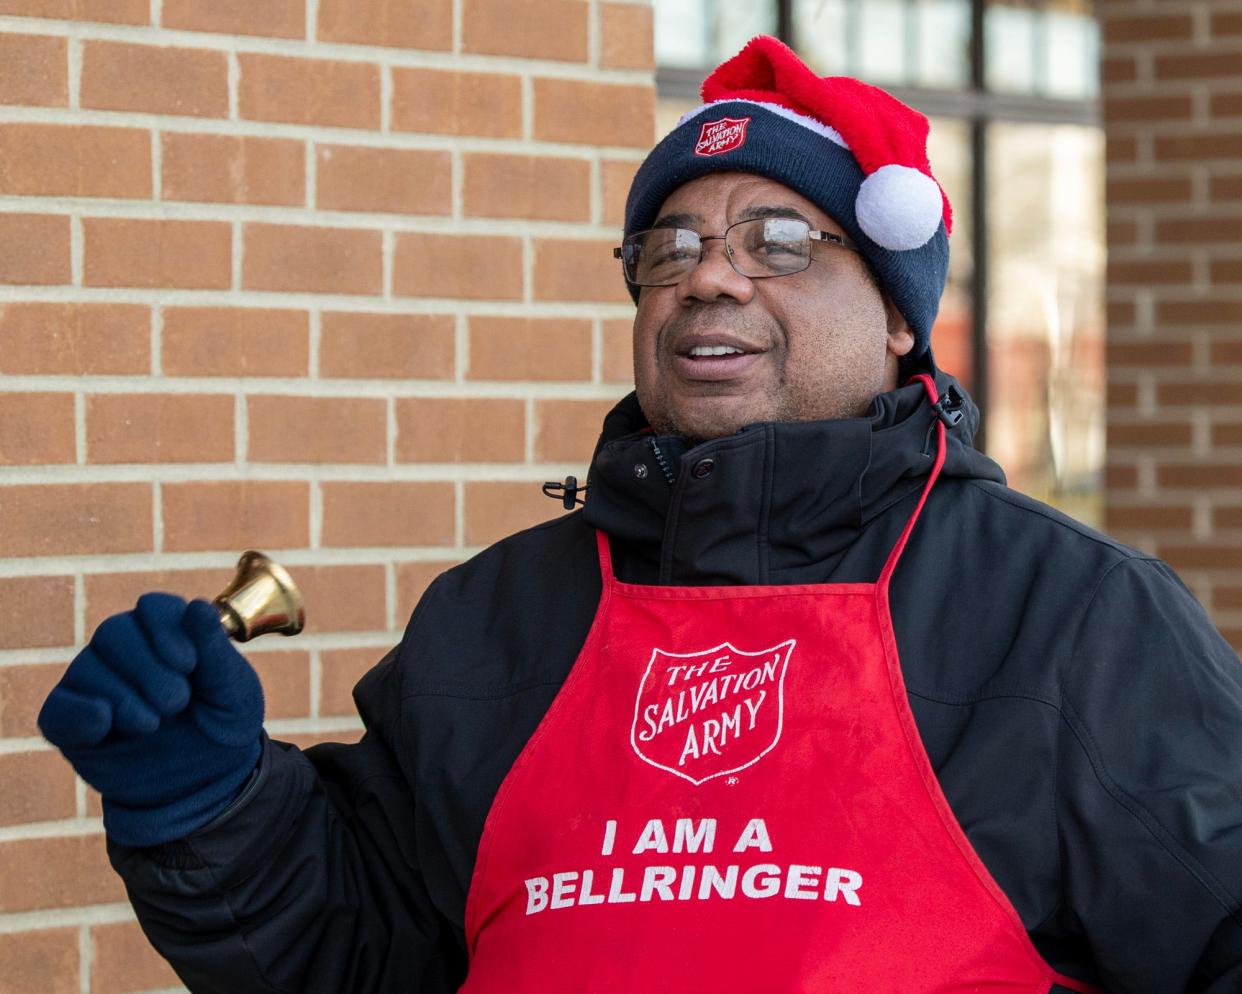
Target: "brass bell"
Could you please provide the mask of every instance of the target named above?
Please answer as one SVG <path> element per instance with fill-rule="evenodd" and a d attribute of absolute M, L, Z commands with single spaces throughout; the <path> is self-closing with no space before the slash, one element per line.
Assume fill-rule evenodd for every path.
<path fill-rule="evenodd" d="M 213 601 L 220 615 L 222 625 L 234 641 L 243 642 L 267 633 L 295 635 L 303 630 L 305 619 L 300 591 L 285 569 L 260 552 L 250 550 L 240 557 L 233 580 Z"/>

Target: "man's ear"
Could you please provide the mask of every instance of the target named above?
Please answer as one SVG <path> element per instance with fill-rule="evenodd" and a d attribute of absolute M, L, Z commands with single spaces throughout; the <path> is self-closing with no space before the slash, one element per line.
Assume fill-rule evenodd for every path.
<path fill-rule="evenodd" d="M 915 336 L 907 321 L 890 298 L 885 296 L 884 300 L 886 310 L 888 339 L 887 348 L 890 353 L 898 357 L 904 356 L 912 350 L 915 342 Z"/>

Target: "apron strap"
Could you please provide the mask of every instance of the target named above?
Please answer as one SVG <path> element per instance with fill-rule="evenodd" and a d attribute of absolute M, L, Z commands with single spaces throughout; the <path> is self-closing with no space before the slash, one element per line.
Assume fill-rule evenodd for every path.
<path fill-rule="evenodd" d="M 602 529 L 597 529 L 596 534 L 599 563 L 603 585 L 606 590 L 614 579 L 609 537 Z"/>
<path fill-rule="evenodd" d="M 921 381 L 938 416 L 935 424 L 937 435 L 937 452 L 933 466 L 924 486 L 918 503 L 898 540 L 889 555 L 877 584 L 887 592 L 891 577 L 909 538 L 925 505 L 928 495 L 938 478 L 944 463 L 946 454 L 946 441 L 945 412 L 940 403 L 940 398 L 931 376 L 924 373 L 911 377 L 911 381 L 916 380 Z"/>

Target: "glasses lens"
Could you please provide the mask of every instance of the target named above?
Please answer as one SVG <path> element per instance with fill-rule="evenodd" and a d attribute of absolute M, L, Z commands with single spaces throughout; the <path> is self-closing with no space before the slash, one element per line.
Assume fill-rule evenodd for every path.
<path fill-rule="evenodd" d="M 760 277 L 791 274 L 806 269 L 810 261 L 810 227 L 806 222 L 784 218 L 767 218 L 738 223 L 730 228 L 727 234 L 727 243 L 732 251 L 732 261 L 739 272 L 748 277 Z"/>
<path fill-rule="evenodd" d="M 671 285 L 677 283 L 698 263 L 701 253 L 701 243 L 698 234 L 692 230 L 673 228 L 658 228 L 636 233 L 623 241 L 623 260 L 627 279 L 638 285 L 647 286 Z"/>

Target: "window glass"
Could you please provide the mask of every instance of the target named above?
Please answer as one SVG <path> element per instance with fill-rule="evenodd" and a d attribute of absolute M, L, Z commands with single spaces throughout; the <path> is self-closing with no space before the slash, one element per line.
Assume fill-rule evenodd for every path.
<path fill-rule="evenodd" d="M 948 281 L 932 335 L 932 346 L 938 366 L 957 377 L 969 391 L 972 386 L 973 347 L 972 340 L 973 323 L 971 301 L 974 272 L 972 237 L 971 189 L 972 169 L 970 137 L 970 127 L 966 121 L 944 118 L 932 118 L 928 147 L 929 158 L 934 174 L 949 198 L 953 211 L 953 228 L 950 238 L 950 268 Z"/>
<path fill-rule="evenodd" d="M 968 0 L 917 0 L 917 78 L 913 80 L 917 85 L 929 88 L 960 89 L 968 86 L 970 78 L 970 5 Z"/>
<path fill-rule="evenodd" d="M 849 23 L 846 0 L 795 0 L 793 7 L 793 27 L 800 54 L 811 68 L 821 75 L 849 75 L 852 70 L 852 62 L 849 56 Z"/>
<path fill-rule="evenodd" d="M 867 81 L 882 86 L 906 82 L 910 76 L 911 60 L 908 53 L 910 37 L 907 22 L 907 3 L 903 0 L 867 0 L 862 4 L 857 4 L 858 27 L 857 50 L 853 72 Z"/>
<path fill-rule="evenodd" d="M 1099 483 L 1104 450 L 1104 344 L 1103 283 L 1105 251 L 1103 211 L 1103 136 L 1097 129 L 1077 126 L 994 123 L 988 131 L 988 181 L 989 253 L 988 330 L 989 395 L 986 428 L 987 451 L 1005 468 L 1012 486 L 1094 524 L 1099 522 Z"/>
<path fill-rule="evenodd" d="M 1098 96 L 1098 64 L 1099 54 L 1098 23 L 1089 11 L 1051 10 L 1046 15 L 1046 50 L 1045 89 L 1048 96 L 1066 99 L 1089 99 Z"/>
<path fill-rule="evenodd" d="M 708 69 L 738 52 L 750 38 L 758 34 L 774 34 L 776 30 L 776 2 L 747 2 L 743 0 L 659 0 L 654 4 L 655 22 L 655 51 L 657 64 L 664 67 Z"/>
<path fill-rule="evenodd" d="M 985 79 L 987 89 L 998 92 L 1022 94 L 1034 93 L 1037 89 L 1037 30 L 1039 26 L 1038 12 L 1029 6 L 1016 2 L 990 2 L 985 12 L 984 40 L 986 56 Z"/>

